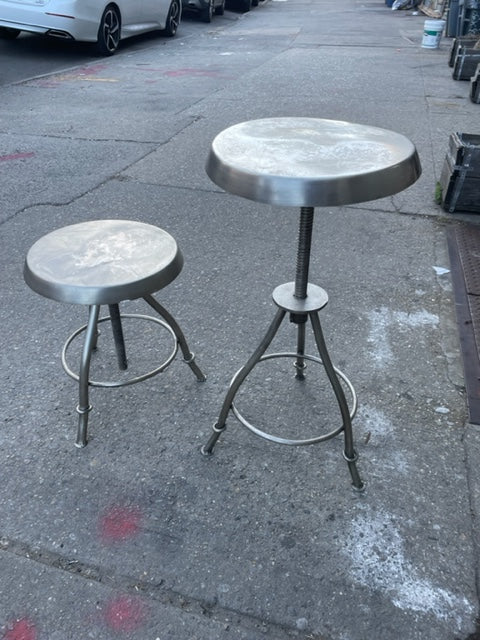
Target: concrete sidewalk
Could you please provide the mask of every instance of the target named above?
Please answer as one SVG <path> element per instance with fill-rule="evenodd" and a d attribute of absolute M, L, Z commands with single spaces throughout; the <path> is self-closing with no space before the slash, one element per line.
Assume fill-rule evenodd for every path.
<path fill-rule="evenodd" d="M 468 423 L 444 228 L 476 217 L 444 214 L 433 198 L 451 131 L 477 132 L 480 109 L 468 99 L 468 83 L 454 81 L 447 63 L 450 41 L 443 40 L 438 50 L 421 49 L 424 16 L 389 10 L 381 0 L 268 1 L 244 16 L 228 12 L 198 34 L 141 50 L 125 47 L 114 58 L 2 88 L 0 119 L 1 177 L 0 199 L 2 286 L 2 402 L 0 510 L 0 636 L 10 640 L 215 640 L 300 639 L 307 640 L 463 640 L 476 638 L 480 431 Z M 360 472 L 368 484 L 364 494 L 353 493 L 340 437 L 321 445 L 297 448 L 281 447 L 254 437 L 231 417 L 212 458 L 200 456 L 232 375 L 253 351 L 273 316 L 272 289 L 293 279 L 298 213 L 240 199 L 220 191 L 205 175 L 204 163 L 212 137 L 229 125 L 251 118 L 297 114 L 354 121 L 397 130 L 417 144 L 423 168 L 422 178 L 408 190 L 386 200 L 316 212 L 310 280 L 326 288 L 331 300 L 321 316 L 332 358 L 354 383 L 360 402 L 354 425 Z M 22 266 L 26 251 L 37 238 L 59 226 L 106 217 L 136 219 L 163 227 L 176 238 L 186 258 L 183 273 L 158 298 L 177 318 L 208 379 L 199 384 L 180 358 L 158 378 L 118 390 L 93 390 L 89 445 L 80 451 L 75 448 L 76 386 L 62 371 L 59 355 L 65 338 L 84 321 L 85 310 L 37 297 L 23 283 Z M 272 429 L 298 429 L 306 437 L 340 419 L 333 403 L 320 403 L 321 374 L 312 363 L 302 393 L 292 385 L 292 368 L 263 362 L 238 401 L 253 420 Z M 291 351 L 295 328 L 284 326 L 273 349 Z M 131 350 L 156 359 L 154 345 L 139 337 Z M 145 309 L 139 303 L 127 303 L 125 310 Z"/>

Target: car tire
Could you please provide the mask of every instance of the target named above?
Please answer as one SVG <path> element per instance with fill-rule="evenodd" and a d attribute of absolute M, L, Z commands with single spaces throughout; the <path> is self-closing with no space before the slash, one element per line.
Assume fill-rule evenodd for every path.
<path fill-rule="evenodd" d="M 249 12 L 252 6 L 252 0 L 240 0 L 239 5 L 239 10 L 244 13 Z"/>
<path fill-rule="evenodd" d="M 200 15 L 202 22 L 209 23 L 212 21 L 214 12 L 214 0 L 209 0 L 208 5 L 204 8 L 202 10 Z"/>
<path fill-rule="evenodd" d="M 0 30 L 0 39 L 7 40 L 14 40 L 20 34 L 20 30 L 14 29 L 13 28 L 1 27 Z"/>
<path fill-rule="evenodd" d="M 259 0 L 252 0 L 252 7 L 257 7 L 259 4 Z"/>
<path fill-rule="evenodd" d="M 167 17 L 166 24 L 165 28 L 162 33 L 168 37 L 173 37 L 177 32 L 178 28 L 181 18 L 181 0 L 172 0 L 169 9 Z"/>
<path fill-rule="evenodd" d="M 225 0 L 222 0 L 221 4 L 215 8 L 215 14 L 218 15 L 224 15 L 225 9 Z"/>
<path fill-rule="evenodd" d="M 106 6 L 106 8 L 102 16 L 98 32 L 96 48 L 101 55 L 110 56 L 114 54 L 118 48 L 121 35 L 121 17 L 118 9 L 112 5 Z"/>

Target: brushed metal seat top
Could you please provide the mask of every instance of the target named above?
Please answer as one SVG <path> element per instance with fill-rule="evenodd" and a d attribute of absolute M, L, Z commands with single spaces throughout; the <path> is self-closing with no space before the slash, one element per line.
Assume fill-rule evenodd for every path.
<path fill-rule="evenodd" d="M 233 126 L 223 131 L 213 140 L 207 160 L 206 171 L 211 180 L 226 191 L 249 199 L 274 205 L 307 207 L 343 205 L 369 201 L 398 193 L 416 181 L 422 172 L 415 145 L 407 138 L 392 131 L 370 126 L 333 120 L 298 117 L 280 117 L 248 121 Z"/>
<path fill-rule="evenodd" d="M 30 249 L 25 260 L 24 277 L 27 284 L 36 292 L 46 297 L 63 302 L 88 305 L 97 304 L 115 304 L 123 300 L 140 298 L 163 288 L 176 278 L 183 268 L 183 257 L 174 238 L 164 230 L 148 224 L 124 220 L 100 220 L 76 224 L 58 229 L 40 238 Z"/>

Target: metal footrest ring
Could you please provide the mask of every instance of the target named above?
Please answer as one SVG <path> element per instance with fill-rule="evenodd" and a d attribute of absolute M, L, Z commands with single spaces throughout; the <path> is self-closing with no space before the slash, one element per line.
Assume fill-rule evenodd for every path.
<path fill-rule="evenodd" d="M 174 347 L 171 353 L 161 365 L 148 372 L 124 381 L 99 381 L 89 380 L 88 384 L 93 387 L 114 388 L 131 385 L 148 379 L 164 371 L 174 359 L 178 351 L 178 342 L 175 334 L 172 328 L 163 320 L 148 315 L 129 313 L 121 313 L 120 318 L 131 318 L 149 321 L 159 325 L 170 333 L 174 341 Z M 72 371 L 67 362 L 67 353 L 68 349 L 77 336 L 86 330 L 87 325 L 83 325 L 68 338 L 63 348 L 61 356 L 62 365 L 66 373 L 72 378 L 78 382 L 79 380 L 79 375 Z M 104 322 L 110 321 L 110 315 L 99 319 L 97 324 Z"/>
<path fill-rule="evenodd" d="M 283 438 L 266 432 L 253 425 L 242 415 L 232 401 L 231 408 L 235 416 L 244 426 L 257 435 L 267 440 L 281 444 L 293 446 L 300 446 L 313 444 L 331 439 L 341 433 L 344 429 L 344 425 L 323 435 L 305 439 L 295 439 Z M 318 357 L 305 354 L 299 354 L 295 352 L 281 352 L 262 355 L 258 362 L 271 359 L 288 357 L 293 358 L 301 358 L 323 365 L 322 360 Z M 352 406 L 349 410 L 351 420 L 355 415 L 357 410 L 358 404 L 357 396 L 353 385 L 343 372 L 334 366 L 334 370 L 337 376 L 342 379 L 349 391 L 352 399 Z M 231 386 L 242 369 L 235 373 L 229 386 Z"/>

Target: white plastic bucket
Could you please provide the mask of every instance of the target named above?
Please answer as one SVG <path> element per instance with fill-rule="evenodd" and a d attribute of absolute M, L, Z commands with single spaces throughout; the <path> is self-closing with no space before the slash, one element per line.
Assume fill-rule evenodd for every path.
<path fill-rule="evenodd" d="M 424 27 L 423 37 L 422 42 L 422 48 L 428 48 L 435 49 L 439 47 L 440 42 L 442 34 L 446 24 L 445 20 L 434 19 L 429 20 L 425 20 Z"/>

